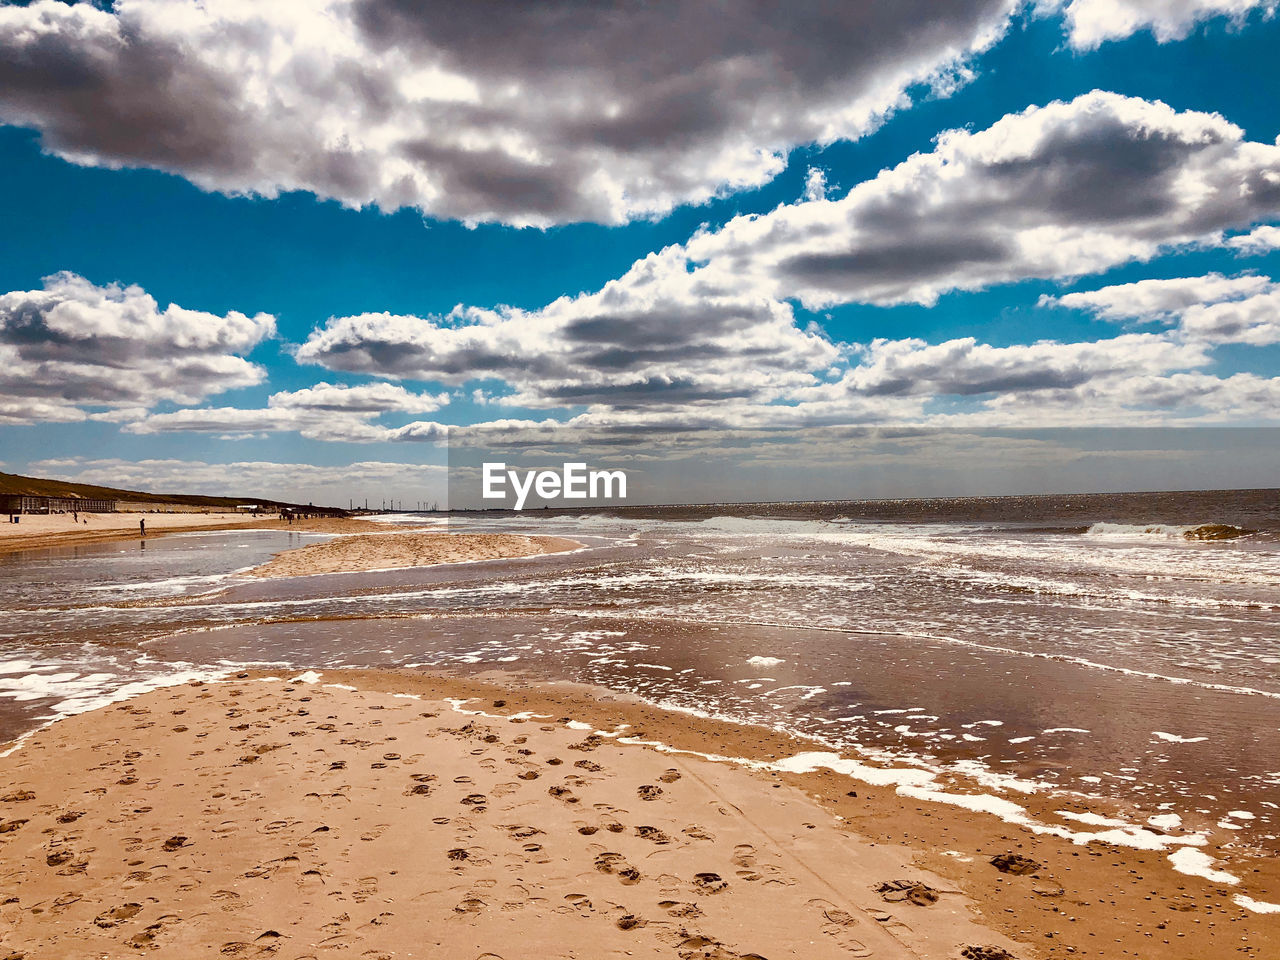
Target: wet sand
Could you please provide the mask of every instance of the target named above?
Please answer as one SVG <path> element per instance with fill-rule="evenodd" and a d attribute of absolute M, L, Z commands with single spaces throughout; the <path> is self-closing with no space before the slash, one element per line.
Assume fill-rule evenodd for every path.
<path fill-rule="evenodd" d="M 145 520 L 147 535 L 215 530 L 248 529 L 281 529 L 293 531 L 342 534 L 386 530 L 386 525 L 359 518 L 317 518 L 295 521 L 291 524 L 275 516 L 255 517 L 232 513 L 119 513 L 101 514 L 79 513 L 79 522 L 73 522 L 71 514 L 22 515 L 19 524 L 0 523 L 0 553 L 140 539 L 139 521 Z"/>
<path fill-rule="evenodd" d="M 1160 854 L 1032 836 L 978 814 L 926 804 L 832 773 L 784 774 L 702 759 L 680 750 L 774 762 L 805 747 L 770 731 L 677 714 L 573 685 L 434 678 L 411 672 L 348 671 L 264 681 L 259 674 L 165 689 L 63 721 L 31 737 L 0 764 L 1 955 L 95 957 L 151 948 L 165 955 L 310 957 L 338 948 L 354 956 L 771 958 L 786 957 L 1019 958 L 1068 956 L 1174 958 L 1276 955 L 1280 917 L 1248 913 L 1230 901 L 1239 890 L 1176 874 Z M 1256 883 L 1275 882 L 1274 866 L 1260 862 Z"/>
<path fill-rule="evenodd" d="M 367 571 L 538 555 L 578 549 L 582 544 L 564 538 L 505 534 L 454 534 L 438 532 L 416 533 L 384 532 L 379 534 L 342 536 L 332 541 L 309 545 L 281 553 L 270 561 L 249 571 L 250 575 L 264 578 L 305 576 L 317 574 Z"/>

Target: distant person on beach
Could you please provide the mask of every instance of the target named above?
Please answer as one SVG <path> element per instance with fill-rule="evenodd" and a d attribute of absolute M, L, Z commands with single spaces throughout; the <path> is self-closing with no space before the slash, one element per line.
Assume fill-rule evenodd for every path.
<path fill-rule="evenodd" d="M 140 533 L 141 537 L 145 538 L 146 534 L 145 525 L 145 519 L 140 519 L 139 523 L 140 527 Z"/>

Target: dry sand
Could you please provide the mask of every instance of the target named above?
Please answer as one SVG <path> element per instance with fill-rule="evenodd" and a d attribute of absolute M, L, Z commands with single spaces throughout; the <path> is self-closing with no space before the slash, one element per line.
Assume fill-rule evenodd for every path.
<path fill-rule="evenodd" d="M 564 538 L 502 534 L 454 534 L 439 532 L 385 532 L 378 534 L 342 536 L 333 540 L 286 551 L 250 571 L 250 575 L 261 577 L 289 577 L 328 573 L 352 572 L 536 555 L 578 549 L 582 544 Z"/>
<path fill-rule="evenodd" d="M 830 772 L 779 776 L 590 734 L 591 727 L 689 750 L 770 760 L 805 748 L 775 732 L 691 717 L 570 685 L 535 685 L 509 675 L 494 683 L 401 672 L 327 672 L 314 683 L 263 681 L 257 675 L 163 690 L 61 722 L 35 735 L 0 764 L 0 957 L 113 957 L 153 948 L 160 956 L 401 957 L 493 958 L 647 956 L 677 958 L 881 957 L 926 960 L 1075 957 L 1183 960 L 1278 956 L 1280 917 L 1250 914 L 1230 902 L 1237 890 L 1174 874 L 1160 854 L 1028 835 L 983 815 L 912 801 Z M 1032 862 L 1025 873 L 1001 871 L 991 861 L 1014 853 Z M 486 715 L 461 715 L 446 698 L 459 698 Z M 1275 881 L 1274 865 L 1260 862 L 1261 882 Z"/>
<path fill-rule="evenodd" d="M 151 950 L 162 956 L 543 958 L 629 956 L 677 958 L 960 958 L 966 946 L 1020 948 L 977 921 L 966 897 L 941 877 L 912 865 L 909 850 L 856 838 L 807 796 L 771 777 L 596 737 L 551 718 L 507 717 L 502 700 L 474 703 L 500 716 L 466 716 L 440 700 L 326 686 L 327 677 L 313 684 L 248 679 L 168 689 L 59 723 L 0 762 L 6 789 L 1 804 L 0 871 L 3 955 L 64 958 L 115 957 Z M 907 881 L 896 891 L 887 903 L 876 888 L 886 881 Z"/>

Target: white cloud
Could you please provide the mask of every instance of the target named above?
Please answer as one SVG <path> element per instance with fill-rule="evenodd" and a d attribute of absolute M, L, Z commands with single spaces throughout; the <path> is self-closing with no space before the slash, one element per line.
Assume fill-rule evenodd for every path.
<path fill-rule="evenodd" d="M 177 432 L 200 432 L 246 436 L 274 432 L 297 432 L 307 438 L 333 441 L 366 442 L 393 439 L 394 431 L 371 421 L 386 413 L 426 413 L 438 410 L 449 402 L 448 394 L 431 395 L 411 393 L 400 386 L 387 383 L 347 386 L 321 382 L 307 388 L 270 395 L 267 408 L 194 408 L 140 417 L 125 428 L 127 432 L 142 434 Z"/>
<path fill-rule="evenodd" d="M 966 0 L 783 6 L 758 0 L 726 5 L 555 1 L 532 4 L 366 0 L 265 3 L 236 0 L 119 0 L 103 5 L 38 0 L 0 7 L 0 120 L 41 130 L 46 148 L 73 162 L 111 167 L 141 166 L 176 172 L 206 189 L 271 196 L 282 190 L 306 190 L 353 205 L 410 206 L 443 218 L 533 225 L 582 220 L 618 222 L 765 183 L 781 171 L 791 146 L 859 137 L 907 102 L 907 87 L 923 82 L 944 93 L 967 77 L 965 61 L 1003 36 L 1018 0 Z"/>
<path fill-rule="evenodd" d="M 197 403 L 212 394 L 261 382 L 265 372 L 243 356 L 275 331 L 274 318 L 267 314 L 247 315 L 235 312 L 220 316 L 171 304 L 162 311 L 154 298 L 137 286 L 95 285 L 76 274 L 62 273 L 46 278 L 42 290 L 0 293 L 0 423 L 85 420 L 86 408 L 107 407 L 106 416 L 168 401 L 185 404 Z"/>
<path fill-rule="evenodd" d="M 445 500 L 446 466 L 377 461 L 360 461 L 343 465 L 324 465 L 262 461 L 241 461 L 225 463 L 171 459 L 126 460 L 117 458 L 97 459 L 76 457 L 39 460 L 28 463 L 24 469 L 28 474 L 76 482 L 91 483 L 144 491 L 271 499 L 292 502 L 306 501 L 324 505 L 346 505 L 349 499 L 369 498 L 371 507 L 390 497 L 405 500 L 406 507 L 420 500 Z"/>
<path fill-rule="evenodd" d="M 1049 298 L 1045 302 L 1066 307 L 1091 311 L 1103 319 L 1153 321 L 1174 325 L 1179 339 L 1190 344 L 1242 343 L 1259 346 L 1280 342 L 1280 286 L 1267 277 L 1251 275 L 1228 278 L 1218 273 L 1205 276 L 1162 280 L 1153 279 Z"/>
<path fill-rule="evenodd" d="M 718 284 L 689 272 L 681 249 L 674 248 L 639 260 L 626 274 L 593 293 L 561 298 L 539 310 L 469 308 L 441 318 L 369 314 L 331 319 L 296 350 L 297 360 L 343 371 L 456 384 L 491 378 L 502 379 L 516 391 L 504 402 L 529 407 L 566 407 L 601 404 L 617 408 L 687 405 L 743 398 L 766 400 L 813 381 L 813 371 L 832 365 L 840 352 L 817 331 L 797 328 L 791 306 L 752 290 L 749 276 Z"/>
<path fill-rule="evenodd" d="M 1005 117 L 987 130 L 945 132 L 935 148 L 857 186 L 840 200 L 811 199 L 740 219 L 646 258 L 596 293 L 562 298 L 540 310 L 458 308 L 449 317 L 425 319 L 381 314 L 332 319 L 295 351 L 298 360 L 348 372 L 458 384 L 496 378 L 515 391 L 503 401 L 529 408 L 587 410 L 562 424 L 510 424 L 530 438 L 550 428 L 622 436 L 662 431 L 772 428 L 809 423 L 922 422 L 953 413 L 928 406 L 930 399 L 962 402 L 985 415 L 1018 419 L 1001 397 L 1084 395 L 1092 388 L 1200 369 L 1211 363 L 1210 346 L 1227 341 L 1268 343 L 1269 279 L 1249 276 L 1154 280 L 1044 300 L 1117 319 L 1136 315 L 1177 328 L 1080 343 L 1043 342 L 996 347 L 968 337 L 941 343 L 885 338 L 862 347 L 829 343 L 818 332 L 797 326 L 790 297 L 814 307 L 835 303 L 932 303 L 946 291 L 1099 271 L 1177 247 L 1225 242 L 1223 233 L 1280 211 L 1280 147 L 1244 141 L 1240 130 L 1217 115 L 1175 111 L 1164 104 L 1098 92 Z M 398 428 L 394 439 L 438 438 L 438 423 Z"/>
<path fill-rule="evenodd" d="M 1268 253 L 1275 250 L 1280 249 L 1280 227 L 1264 225 L 1256 228 L 1249 233 L 1233 237 L 1226 241 L 1227 246 L 1243 255 L 1256 255 Z"/>
<path fill-rule="evenodd" d="M 1195 371 L 1166 375 L 1110 378 L 1059 390 L 1030 393 L 1011 393 L 995 398 L 978 413 L 934 418 L 935 425 L 973 428 L 985 426 L 1106 427 L 1276 424 L 1280 407 L 1280 378 L 1267 378 L 1245 372 L 1222 378 Z"/>
<path fill-rule="evenodd" d="M 1176 343 L 1155 334 L 1130 334 L 1107 340 L 1071 343 L 1044 341 L 1032 344 L 997 347 L 964 338 L 931 345 L 921 340 L 874 341 L 868 348 L 865 361 L 850 371 L 841 386 L 862 394 L 956 396 L 1061 389 L 1113 377 L 1119 374 L 1156 373 L 1196 367 L 1209 362 L 1203 347 Z"/>
<path fill-rule="evenodd" d="M 1064 12 L 1070 46 L 1080 50 L 1093 50 L 1106 41 L 1122 39 L 1140 31 L 1149 30 L 1160 43 L 1185 38 L 1197 24 L 1218 17 L 1226 17 L 1238 26 L 1255 10 L 1265 17 L 1273 16 L 1277 5 L 1276 0 L 1071 0 L 1066 3 Z"/>
<path fill-rule="evenodd" d="M 1280 146 L 1244 141 L 1242 130 L 1216 114 L 1174 110 L 1164 104 L 1095 90 L 1078 98 L 1008 115 L 982 131 L 952 130 L 939 135 L 935 150 L 915 156 L 852 189 L 844 198 L 784 205 L 765 215 L 739 217 L 688 242 L 686 252 L 705 282 L 727 284 L 745 276 L 776 299 L 797 297 L 810 309 L 847 302 L 933 304 L 941 294 L 954 290 L 974 290 L 1030 278 L 1067 278 L 1097 272 L 1188 244 L 1221 242 L 1221 232 L 1280 215 Z"/>
<path fill-rule="evenodd" d="M 1272 290 L 1273 284 L 1269 278 L 1250 274 L 1233 277 L 1214 273 L 1203 276 L 1166 279 L 1149 279 L 1054 297 L 1041 297 L 1040 305 L 1053 305 L 1088 311 L 1102 319 L 1112 320 L 1173 318 L 1192 306 L 1239 300 Z"/>

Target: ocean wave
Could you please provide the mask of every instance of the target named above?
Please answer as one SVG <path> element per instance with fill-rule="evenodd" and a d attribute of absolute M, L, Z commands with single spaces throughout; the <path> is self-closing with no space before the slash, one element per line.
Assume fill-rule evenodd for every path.
<path fill-rule="evenodd" d="M 1258 531 L 1231 524 L 1209 523 L 1186 525 L 1156 524 L 1129 524 L 1098 522 L 1085 529 L 1086 535 L 1119 539 L 1146 539 L 1155 538 L 1168 540 L 1211 541 L 1231 540 L 1252 535 Z"/>

